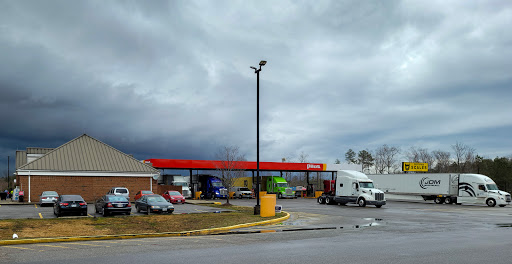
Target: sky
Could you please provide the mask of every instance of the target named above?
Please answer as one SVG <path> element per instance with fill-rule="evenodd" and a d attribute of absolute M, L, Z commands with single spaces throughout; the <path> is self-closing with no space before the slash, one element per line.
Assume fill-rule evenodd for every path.
<path fill-rule="evenodd" d="M 298 161 L 301 152 L 308 156 L 308 162 L 333 163 L 337 159 L 343 160 L 348 149 L 372 151 L 385 144 L 401 148 L 403 154 L 412 147 L 453 152 L 451 146 L 459 142 L 471 147 L 481 156 L 491 158 L 512 155 L 512 1 L 221 1 L 28 1 L 0 0 L 0 167 L 3 176 L 7 168 L 7 156 L 11 157 L 10 172 L 14 170 L 15 151 L 33 147 L 57 147 L 85 133 L 141 160 L 152 158 L 185 159 L 213 159 L 218 149 L 224 146 L 238 146 L 248 160 L 256 160 L 256 142 L 257 76 L 250 66 L 257 66 L 262 59 L 268 61 L 259 74 L 260 138 L 260 161 Z"/>

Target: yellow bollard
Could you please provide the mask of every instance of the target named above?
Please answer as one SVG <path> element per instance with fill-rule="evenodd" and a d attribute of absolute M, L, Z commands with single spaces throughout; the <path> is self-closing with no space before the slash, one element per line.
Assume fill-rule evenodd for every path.
<path fill-rule="evenodd" d="M 321 196 L 323 192 L 324 191 L 315 191 L 315 198 L 317 198 Z"/>
<path fill-rule="evenodd" d="M 201 191 L 197 191 L 196 193 L 195 191 L 195 199 L 200 199 L 200 196 L 202 192 Z"/>
<path fill-rule="evenodd" d="M 260 191 L 259 194 L 260 199 L 262 199 L 260 198 L 264 196 L 268 194 L 267 193 L 266 191 Z"/>
<path fill-rule="evenodd" d="M 231 199 L 235 198 L 234 197 L 235 192 L 229 192 L 229 198 Z"/>
<path fill-rule="evenodd" d="M 275 194 L 267 194 L 267 195 L 260 197 L 261 201 L 260 210 L 260 216 L 263 217 L 270 217 L 275 216 L 276 196 Z"/>

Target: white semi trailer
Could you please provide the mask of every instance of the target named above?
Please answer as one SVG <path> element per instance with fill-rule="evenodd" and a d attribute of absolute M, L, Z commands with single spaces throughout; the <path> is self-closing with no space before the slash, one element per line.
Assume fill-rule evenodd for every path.
<path fill-rule="evenodd" d="M 440 173 L 410 173 L 408 174 L 382 174 L 368 175 L 368 177 L 374 181 L 375 185 L 386 193 L 388 197 L 395 197 L 405 199 L 412 197 L 420 197 L 424 200 L 434 200 L 435 203 L 440 204 L 444 203 L 448 204 L 452 203 L 463 204 L 485 204 L 492 207 L 498 204 L 501 208 L 511 203 L 511 197 L 509 193 L 499 190 L 495 182 L 490 178 L 484 175 L 478 174 L 462 174 Z"/>
<path fill-rule="evenodd" d="M 339 204 L 344 205 L 348 203 L 353 203 L 357 204 L 361 207 L 368 205 L 374 205 L 379 208 L 386 204 L 384 193 L 380 190 L 374 188 L 373 181 L 370 179 L 363 173 L 357 171 L 343 170 L 339 170 L 334 184 L 335 193 L 331 191 L 331 184 L 329 183 L 327 188 L 324 188 L 324 192 L 317 200 L 318 203 L 323 204 Z"/>

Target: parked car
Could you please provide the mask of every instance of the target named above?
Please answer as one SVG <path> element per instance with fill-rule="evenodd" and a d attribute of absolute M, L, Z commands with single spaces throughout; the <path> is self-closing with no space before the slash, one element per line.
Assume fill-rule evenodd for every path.
<path fill-rule="evenodd" d="M 129 201 L 129 190 L 127 188 L 123 187 L 114 187 L 110 189 L 108 193 L 107 191 L 107 195 L 120 195 L 126 197 Z"/>
<path fill-rule="evenodd" d="M 185 202 L 185 198 L 180 192 L 176 191 L 165 191 L 162 196 L 165 199 L 169 202 L 173 204 L 177 203 L 181 203 L 184 204 Z"/>
<path fill-rule="evenodd" d="M 95 205 L 95 209 L 96 213 L 101 213 L 104 217 L 114 213 L 120 213 L 130 215 L 132 207 L 130 203 L 126 197 L 118 195 L 105 195 L 96 201 Z"/>
<path fill-rule="evenodd" d="M 241 198 L 239 199 L 246 198 L 252 198 L 252 192 L 246 187 L 233 187 L 234 194 L 233 197 L 236 198 Z"/>
<path fill-rule="evenodd" d="M 146 195 L 155 194 L 151 191 L 143 190 L 139 191 L 138 191 L 135 196 L 134 199 L 135 201 L 141 198 L 142 196 Z"/>
<path fill-rule="evenodd" d="M 60 195 L 57 200 L 54 204 L 54 213 L 58 218 L 64 214 L 76 214 L 84 216 L 87 215 L 87 204 L 84 200 L 80 195 Z"/>
<path fill-rule="evenodd" d="M 165 212 L 171 214 L 173 213 L 174 209 L 173 205 L 165 200 L 162 196 L 155 194 L 153 195 L 146 195 L 142 196 L 139 200 L 136 201 L 136 205 L 135 205 L 137 212 L 145 211 L 148 215 L 152 212 L 156 212 L 163 213 Z"/>
<path fill-rule="evenodd" d="M 44 191 L 41 195 L 39 200 L 39 204 L 40 206 L 44 206 L 45 204 L 49 204 L 53 205 L 57 200 L 59 195 L 58 194 L 57 192 L 53 191 Z"/>

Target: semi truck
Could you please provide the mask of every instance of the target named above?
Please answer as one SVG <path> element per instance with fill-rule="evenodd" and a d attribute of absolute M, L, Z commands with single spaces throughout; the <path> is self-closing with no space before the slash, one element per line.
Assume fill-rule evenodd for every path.
<path fill-rule="evenodd" d="M 288 185 L 287 181 L 283 177 L 275 176 L 261 176 L 261 180 L 260 185 L 261 187 L 261 191 L 265 191 L 270 194 L 276 194 L 278 199 L 285 198 L 295 198 L 295 192 Z M 246 187 L 254 191 L 253 184 L 253 177 L 241 177 L 234 180 L 234 186 L 239 187 Z M 254 179 L 254 187 L 256 184 L 256 179 Z"/>
<path fill-rule="evenodd" d="M 190 198 L 191 196 L 191 191 L 189 185 L 189 176 L 186 180 L 185 176 L 177 175 L 162 175 L 162 180 L 163 178 L 162 184 L 164 184 L 176 186 L 181 186 L 182 188 L 182 195 L 186 198 Z"/>
<path fill-rule="evenodd" d="M 199 186 L 198 187 L 201 192 L 201 198 L 206 199 L 227 198 L 228 193 L 227 189 L 223 186 L 221 179 L 215 176 L 211 175 L 197 175 L 198 179 Z"/>
<path fill-rule="evenodd" d="M 344 205 L 348 203 L 353 203 L 363 207 L 367 205 L 374 205 L 379 208 L 386 204 L 386 200 L 384 196 L 384 192 L 375 188 L 372 180 L 368 178 L 365 174 L 357 171 L 343 170 L 339 170 L 335 180 L 328 180 L 324 181 L 324 193 L 316 199 L 319 204 L 339 204 Z"/>
<path fill-rule="evenodd" d="M 485 204 L 491 207 L 499 205 L 501 208 L 511 203 L 511 197 L 509 193 L 499 190 L 495 182 L 490 178 L 484 175 L 478 174 L 433 173 L 408 173 L 406 174 L 380 174 L 368 175 L 369 178 L 373 180 L 377 187 L 381 189 L 390 197 L 401 199 L 415 199 L 432 200 L 438 204 L 449 204 L 453 203 L 460 204 Z"/>

